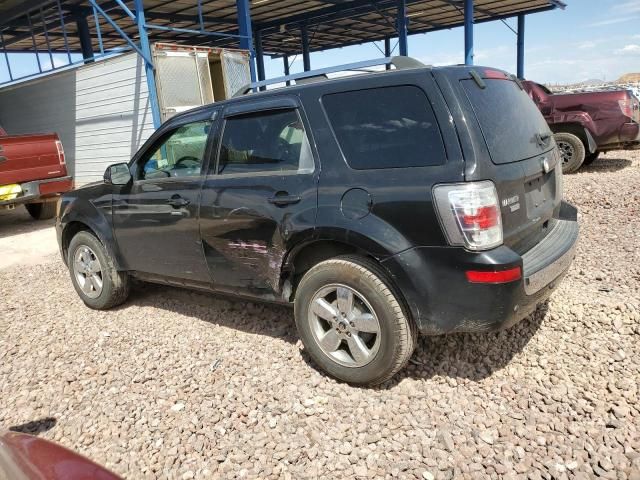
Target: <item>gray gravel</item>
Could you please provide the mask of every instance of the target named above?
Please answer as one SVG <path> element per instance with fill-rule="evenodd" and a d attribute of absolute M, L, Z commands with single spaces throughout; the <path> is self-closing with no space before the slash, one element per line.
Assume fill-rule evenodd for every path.
<path fill-rule="evenodd" d="M 423 338 L 408 368 L 387 384 L 375 389 L 356 389 L 324 377 L 309 364 L 297 338 L 290 309 L 228 300 L 159 286 L 139 285 L 128 303 L 113 312 L 96 312 L 85 308 L 73 290 L 66 271 L 56 256 L 41 265 L 0 270 L 0 427 L 36 431 L 86 455 L 127 478 L 420 478 L 583 478 L 640 479 L 640 415 L 638 397 L 640 374 L 640 192 L 640 153 L 613 152 L 578 173 L 565 177 L 566 197 L 581 209 L 582 235 L 578 257 L 568 277 L 546 306 L 512 329 L 496 334 Z"/>

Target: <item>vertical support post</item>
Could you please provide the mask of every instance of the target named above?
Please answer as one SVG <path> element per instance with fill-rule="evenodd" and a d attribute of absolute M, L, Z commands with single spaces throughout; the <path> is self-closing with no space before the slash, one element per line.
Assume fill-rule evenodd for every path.
<path fill-rule="evenodd" d="M 287 55 L 284 55 L 283 57 L 284 75 L 286 76 L 290 75 L 289 61 Z M 287 86 L 290 86 L 291 82 L 287 80 L 286 83 Z"/>
<path fill-rule="evenodd" d="M 262 35 L 260 30 L 256 30 L 254 38 L 256 54 L 257 74 L 258 81 L 265 80 L 265 71 L 263 51 L 262 40 Z M 265 89 L 262 86 L 261 89 Z"/>
<path fill-rule="evenodd" d="M 517 77 L 524 80 L 524 47 L 525 25 L 525 15 L 521 13 L 518 17 L 517 40 Z"/>
<path fill-rule="evenodd" d="M 384 54 L 386 58 L 390 57 L 391 55 L 391 40 L 389 37 L 385 37 L 384 42 Z M 391 66 L 391 65 L 388 64 L 384 66 L 386 70 L 390 70 Z"/>
<path fill-rule="evenodd" d="M 78 14 L 76 21 L 77 31 L 80 42 L 81 49 L 83 58 L 85 64 L 93 62 L 93 50 L 89 27 L 86 14 L 83 12 Z"/>
<path fill-rule="evenodd" d="M 148 95 L 154 126 L 157 130 L 161 124 L 161 118 L 156 86 L 154 66 L 150 62 L 143 58 L 145 65 L 145 70 L 147 81 L 148 91 Z M 143 0 L 135 0 L 134 7 L 135 5 L 136 22 L 138 29 L 140 41 L 140 49 L 146 58 L 151 59 L 152 57 L 150 45 L 147 33 L 144 11 Z"/>
<path fill-rule="evenodd" d="M 240 48 L 250 51 L 250 74 L 252 82 L 256 82 L 255 53 L 253 45 L 251 18 L 249 0 L 236 0 L 240 39 Z"/>
<path fill-rule="evenodd" d="M 465 62 L 466 65 L 473 65 L 474 49 L 473 31 L 474 27 L 474 5 L 473 0 L 464 0 L 464 28 Z"/>
<path fill-rule="evenodd" d="M 408 20 L 407 15 L 406 0 L 398 0 L 397 7 L 397 26 L 399 51 L 399 55 L 404 56 L 408 56 Z"/>
<path fill-rule="evenodd" d="M 308 29 L 306 25 L 301 25 L 301 36 L 303 56 L 303 65 L 304 71 L 309 71 L 311 70 L 309 46 Z"/>

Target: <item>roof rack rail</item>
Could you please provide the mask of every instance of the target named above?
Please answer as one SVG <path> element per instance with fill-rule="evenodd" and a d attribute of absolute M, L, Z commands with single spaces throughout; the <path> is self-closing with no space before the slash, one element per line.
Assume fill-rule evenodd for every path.
<path fill-rule="evenodd" d="M 393 56 L 341 65 L 308 71 L 274 78 L 248 84 L 244 86 L 235 93 L 234 97 L 241 96 L 263 87 L 276 84 L 284 83 L 288 81 L 309 79 L 314 78 L 311 82 L 303 82 L 310 83 L 325 78 L 327 73 L 332 73 L 357 70 L 364 68 L 383 65 L 393 65 L 397 69 L 404 69 L 426 67 L 428 66 L 411 57 L 405 56 Z"/>

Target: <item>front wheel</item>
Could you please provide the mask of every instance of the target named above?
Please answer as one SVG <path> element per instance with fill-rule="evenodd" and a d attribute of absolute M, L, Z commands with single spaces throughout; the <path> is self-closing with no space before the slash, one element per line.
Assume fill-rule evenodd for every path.
<path fill-rule="evenodd" d="M 563 173 L 572 173 L 578 170 L 582 165 L 585 159 L 585 148 L 580 138 L 570 133 L 562 132 L 554 135 L 561 157 L 562 163 L 562 169 Z"/>
<path fill-rule="evenodd" d="M 26 204 L 25 207 L 28 212 L 33 219 L 39 220 L 43 220 L 50 219 L 54 217 L 56 213 L 56 202 L 50 202 L 43 202 Z"/>
<path fill-rule="evenodd" d="M 91 233 L 87 231 L 81 231 L 72 238 L 68 251 L 68 264 L 73 284 L 76 291 L 86 305 L 94 309 L 108 309 L 121 304 L 127 299 L 130 289 L 130 280 L 127 273 L 117 271 L 107 251 L 101 242 Z"/>
<path fill-rule="evenodd" d="M 417 336 L 414 323 L 402 307 L 400 298 L 382 270 L 375 262 L 356 256 L 343 256 L 321 262 L 310 269 L 303 277 L 298 287 L 295 299 L 295 315 L 297 328 L 306 350 L 317 365 L 333 377 L 353 384 L 364 385 L 374 385 L 384 382 L 405 366 L 413 352 Z"/>

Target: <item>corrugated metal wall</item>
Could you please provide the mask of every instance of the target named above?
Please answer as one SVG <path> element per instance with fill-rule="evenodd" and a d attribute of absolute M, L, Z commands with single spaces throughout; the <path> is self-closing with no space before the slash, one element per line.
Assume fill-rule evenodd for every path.
<path fill-rule="evenodd" d="M 103 172 L 109 164 L 128 161 L 154 130 L 152 117 L 148 100 L 148 93 L 143 61 L 136 53 L 130 53 L 61 73 L 0 89 L 0 123 L 9 134 L 48 132 L 57 132 L 64 146 L 69 170 L 78 185 L 102 179 Z"/>

